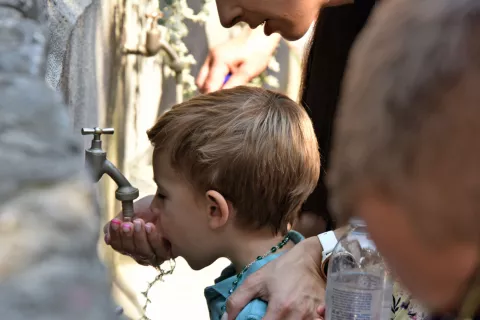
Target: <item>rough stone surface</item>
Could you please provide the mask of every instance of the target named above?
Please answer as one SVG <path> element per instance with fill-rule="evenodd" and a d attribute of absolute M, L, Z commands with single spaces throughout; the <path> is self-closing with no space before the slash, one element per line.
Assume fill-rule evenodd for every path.
<path fill-rule="evenodd" d="M 28 12 L 22 8 L 26 1 L 0 1 L 0 65 L 0 279 L 0 307 L 2 319 L 27 320 L 87 319 L 94 320 L 116 319 L 114 306 L 111 300 L 111 285 L 105 268 L 99 260 L 97 250 L 99 218 L 97 202 L 92 184 L 87 180 L 84 170 L 81 138 L 73 134 L 66 109 L 58 95 L 51 90 L 44 80 L 48 40 L 41 21 L 41 5 L 34 1 Z"/>

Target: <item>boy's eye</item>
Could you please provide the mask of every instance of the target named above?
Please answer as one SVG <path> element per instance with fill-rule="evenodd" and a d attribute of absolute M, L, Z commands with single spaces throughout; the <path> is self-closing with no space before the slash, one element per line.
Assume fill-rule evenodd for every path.
<path fill-rule="evenodd" d="M 158 196 L 156 197 L 162 200 L 165 199 L 165 196 L 162 194 L 157 192 L 156 196 Z"/>

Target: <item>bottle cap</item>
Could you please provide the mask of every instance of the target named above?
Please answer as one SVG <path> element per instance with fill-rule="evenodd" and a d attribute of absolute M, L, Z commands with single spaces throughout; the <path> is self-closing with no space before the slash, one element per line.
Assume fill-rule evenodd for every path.
<path fill-rule="evenodd" d="M 352 217 L 354 218 L 351 218 L 349 222 L 352 227 L 366 226 L 366 224 L 363 219 L 356 217 Z"/>

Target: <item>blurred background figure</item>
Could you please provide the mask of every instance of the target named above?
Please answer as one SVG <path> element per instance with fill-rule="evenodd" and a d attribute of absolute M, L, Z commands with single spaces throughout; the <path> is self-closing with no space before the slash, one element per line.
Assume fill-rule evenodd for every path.
<path fill-rule="evenodd" d="M 333 211 L 342 223 L 352 216 L 364 218 L 372 238 L 394 273 L 416 298 L 420 300 L 433 313 L 439 313 L 434 319 L 480 319 L 480 150 L 477 145 L 480 137 L 480 2 L 476 0 L 425 0 L 420 2 L 413 0 L 390 0 L 379 5 L 352 52 L 347 72 L 335 135 L 331 169 L 329 178 Z"/>

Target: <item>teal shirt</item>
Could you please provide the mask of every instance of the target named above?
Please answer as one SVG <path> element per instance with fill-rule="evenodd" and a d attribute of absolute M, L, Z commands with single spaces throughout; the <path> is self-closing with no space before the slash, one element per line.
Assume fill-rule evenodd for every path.
<path fill-rule="evenodd" d="M 223 315 L 222 308 L 225 304 L 228 297 L 230 296 L 229 291 L 233 286 L 233 282 L 236 278 L 236 273 L 234 265 L 230 265 L 222 271 L 221 276 L 215 280 L 215 285 L 206 288 L 204 293 L 206 298 L 211 320 L 220 320 L 222 315 Z M 255 299 L 248 304 L 239 314 L 236 319 L 239 320 L 260 320 L 265 316 L 267 308 L 267 303 L 264 301 L 259 299 Z M 254 262 L 238 283 L 237 289 L 244 282 L 247 277 L 271 261 L 283 254 L 283 253 L 271 254 L 261 260 Z M 289 234 L 291 240 L 295 245 L 304 239 L 304 238 L 301 234 L 295 231 L 290 231 Z"/>

